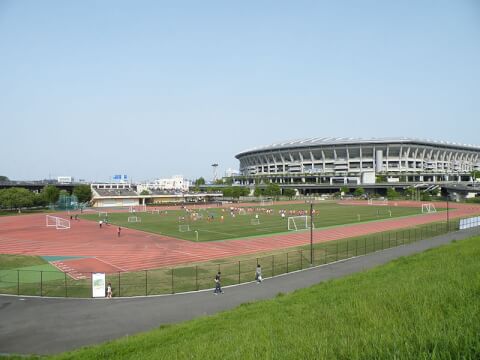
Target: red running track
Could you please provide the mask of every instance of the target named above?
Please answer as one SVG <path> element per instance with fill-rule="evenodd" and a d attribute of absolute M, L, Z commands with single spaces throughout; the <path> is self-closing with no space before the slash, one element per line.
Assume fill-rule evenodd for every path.
<path fill-rule="evenodd" d="M 70 273 L 73 278 L 82 278 L 84 273 L 99 272 L 132 271 L 158 268 L 200 262 L 229 257 L 264 252 L 308 244 L 310 240 L 309 232 L 297 232 L 253 238 L 197 243 L 125 228 L 122 229 L 121 237 L 117 237 L 117 227 L 113 225 L 100 228 L 96 222 L 84 220 L 72 220 L 70 230 L 59 230 L 45 227 L 45 214 L 0 217 L 0 254 L 20 254 L 46 256 L 77 256 L 86 258 L 59 261 L 52 263 L 62 270 Z M 314 231 L 314 242 L 319 243 L 349 237 L 353 237 L 445 220 L 446 212 L 440 212 L 425 215 L 342 226 Z M 455 218 L 472 216 L 480 213 L 480 206 L 453 203 L 450 218 Z M 419 202 L 398 202 L 398 206 L 412 206 L 421 207 Z M 365 202 L 344 201 L 340 203 L 351 205 L 365 205 Z M 437 207 L 446 207 L 446 204 L 435 203 Z"/>

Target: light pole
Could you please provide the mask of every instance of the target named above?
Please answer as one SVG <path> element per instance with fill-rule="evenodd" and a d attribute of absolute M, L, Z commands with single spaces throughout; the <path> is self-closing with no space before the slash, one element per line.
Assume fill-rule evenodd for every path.
<path fill-rule="evenodd" d="M 447 234 L 449 231 L 449 196 L 447 191 Z"/>
<path fill-rule="evenodd" d="M 310 257 L 311 259 L 310 263 L 312 267 L 313 265 L 313 204 L 311 201 L 310 206 L 310 250 L 311 255 Z"/>

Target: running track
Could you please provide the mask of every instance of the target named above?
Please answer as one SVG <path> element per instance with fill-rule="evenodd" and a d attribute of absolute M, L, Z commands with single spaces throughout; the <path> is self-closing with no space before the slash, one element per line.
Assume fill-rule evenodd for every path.
<path fill-rule="evenodd" d="M 180 265 L 242 255 L 264 252 L 308 244 L 310 240 L 309 232 L 299 232 L 244 239 L 197 243 L 130 229 L 123 229 L 120 239 L 117 237 L 116 226 L 104 226 L 101 230 L 96 222 L 84 220 L 71 220 L 71 230 L 57 230 L 45 227 L 45 215 L 38 214 L 20 216 L 0 217 L 0 254 L 20 254 L 46 256 L 75 256 L 84 258 L 58 261 L 52 263 L 76 279 L 87 277 L 90 272 L 134 271 Z M 436 221 L 446 220 L 446 213 L 442 212 L 420 216 L 349 225 L 333 228 L 314 230 L 314 242 L 319 243 L 349 237 L 353 237 L 429 223 Z M 480 206 L 464 204 L 451 204 L 450 218 L 455 218 L 472 216 L 480 213 Z M 420 207 L 420 203 L 410 202 L 398 202 L 398 206 L 411 206 Z M 343 201 L 345 205 L 365 205 L 365 202 Z M 446 207 L 445 203 L 436 203 L 436 207 Z"/>

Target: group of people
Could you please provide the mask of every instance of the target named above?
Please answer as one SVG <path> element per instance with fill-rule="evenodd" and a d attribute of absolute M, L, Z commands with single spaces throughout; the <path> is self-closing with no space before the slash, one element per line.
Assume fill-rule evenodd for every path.
<path fill-rule="evenodd" d="M 225 293 L 223 292 L 221 285 L 221 273 L 219 270 L 215 277 L 214 282 L 215 280 L 215 285 L 214 294 L 216 295 Z M 258 263 L 256 268 L 255 275 L 255 280 L 257 284 L 259 284 L 263 281 L 261 265 L 259 264 Z"/>

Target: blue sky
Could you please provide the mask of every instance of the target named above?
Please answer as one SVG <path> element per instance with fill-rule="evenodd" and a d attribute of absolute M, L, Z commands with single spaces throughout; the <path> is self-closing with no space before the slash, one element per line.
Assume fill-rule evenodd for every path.
<path fill-rule="evenodd" d="M 0 0 L 0 174 L 13 179 L 40 179 L 65 175 L 92 180 L 107 180 L 114 174 L 126 174 L 137 181 L 180 174 L 189 178 L 212 177 L 211 163 L 219 163 L 219 172 L 239 166 L 234 154 L 249 148 L 284 140 L 316 136 L 380 137 L 403 136 L 479 144 L 480 116 L 480 2 L 476 0 L 432 1 L 190 1 L 18 1 Z"/>

